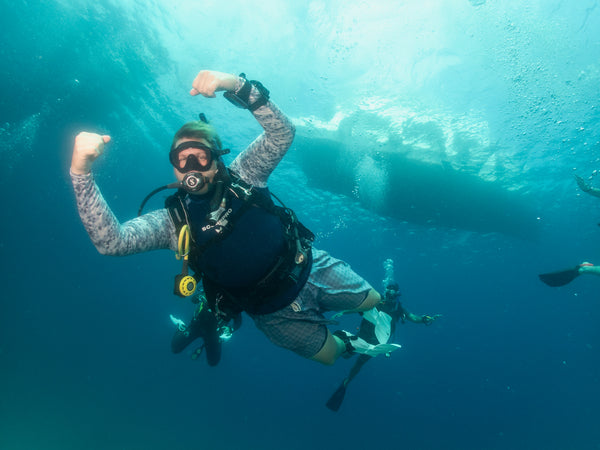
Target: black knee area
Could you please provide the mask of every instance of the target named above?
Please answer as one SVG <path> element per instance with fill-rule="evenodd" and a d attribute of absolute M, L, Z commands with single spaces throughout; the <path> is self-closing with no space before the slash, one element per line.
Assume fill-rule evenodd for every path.
<path fill-rule="evenodd" d="M 206 354 L 207 362 L 209 366 L 216 366 L 220 362 L 221 356 L 221 349 L 222 345 L 217 335 L 217 339 L 205 339 L 205 350 Z"/>
<path fill-rule="evenodd" d="M 174 335 L 171 342 L 171 349 L 173 353 L 177 354 L 182 352 L 196 337 L 192 337 L 190 333 L 187 335 L 179 330 L 177 330 Z"/>

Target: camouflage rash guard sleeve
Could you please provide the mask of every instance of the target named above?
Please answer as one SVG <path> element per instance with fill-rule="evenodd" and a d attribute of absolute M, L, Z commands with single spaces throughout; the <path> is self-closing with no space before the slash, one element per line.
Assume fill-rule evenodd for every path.
<path fill-rule="evenodd" d="M 120 256 L 160 249 L 177 250 L 177 239 L 175 227 L 166 209 L 157 210 L 121 224 L 114 215 L 100 192 L 91 174 L 79 175 L 71 173 L 78 209 L 82 221 L 93 243 L 101 254 Z M 257 109 L 253 114 L 265 131 L 245 150 L 232 162 L 231 168 L 245 181 L 258 187 L 265 187 L 269 176 L 286 153 L 292 143 L 295 131 L 292 123 L 271 101 Z M 254 101 L 258 92 L 253 86 L 250 100 Z"/>
<path fill-rule="evenodd" d="M 236 157 L 230 166 L 231 170 L 238 174 L 244 181 L 257 187 L 266 187 L 268 178 L 285 155 L 292 143 L 295 133 L 295 127 L 291 122 L 279 109 L 274 103 L 268 101 L 265 105 L 260 107 L 252 113 L 265 131 L 243 152 Z M 250 103 L 254 102 L 259 94 L 258 90 L 253 86 L 250 95 Z"/>
<path fill-rule="evenodd" d="M 152 250 L 169 248 L 176 250 L 175 228 L 166 209 L 157 210 L 121 224 L 114 215 L 101 194 L 91 174 L 83 175 L 71 174 L 78 209 L 81 219 L 94 245 L 101 254 L 121 256 L 134 254 Z"/>

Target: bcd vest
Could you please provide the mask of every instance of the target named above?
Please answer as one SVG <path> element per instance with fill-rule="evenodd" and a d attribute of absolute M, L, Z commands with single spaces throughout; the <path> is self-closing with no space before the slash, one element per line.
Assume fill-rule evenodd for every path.
<path fill-rule="evenodd" d="M 315 235 L 298 221 L 294 212 L 284 206 L 275 205 L 267 188 L 255 188 L 232 176 L 232 181 L 225 189 L 222 201 L 217 209 L 211 211 L 211 198 L 207 196 L 188 195 L 183 189 L 168 198 L 165 204 L 178 232 L 187 223 L 191 231 L 190 266 L 195 273 L 194 277 L 202 280 L 207 299 L 214 309 L 226 315 L 236 314 L 243 310 L 251 314 L 267 314 L 283 308 L 293 301 L 308 278 L 312 262 L 311 245 Z"/>

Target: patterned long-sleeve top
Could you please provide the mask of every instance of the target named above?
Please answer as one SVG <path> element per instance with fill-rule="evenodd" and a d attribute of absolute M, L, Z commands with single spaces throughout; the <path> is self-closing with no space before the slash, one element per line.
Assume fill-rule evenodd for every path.
<path fill-rule="evenodd" d="M 95 182 L 92 174 L 78 175 L 70 173 L 75 193 L 78 210 L 82 221 L 93 243 L 101 254 L 120 256 L 160 249 L 177 250 L 177 239 L 175 227 L 166 209 L 156 210 L 121 224 L 111 210 Z M 270 101 L 253 112 L 254 117 L 258 120 L 264 131 L 252 144 L 235 158 L 230 167 L 243 181 L 258 187 L 266 187 L 268 178 L 287 151 L 292 143 L 295 131 L 293 123 Z M 259 94 L 255 87 L 251 87 L 250 102 L 254 102 Z M 239 79 L 237 89 L 239 89 L 243 80 Z"/>

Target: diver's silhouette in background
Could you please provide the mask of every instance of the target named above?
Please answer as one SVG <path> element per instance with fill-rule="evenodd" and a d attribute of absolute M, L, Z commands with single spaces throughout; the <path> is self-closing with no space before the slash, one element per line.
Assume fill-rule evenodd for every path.
<path fill-rule="evenodd" d="M 393 261 L 389 259 L 384 262 L 384 268 L 386 272 L 386 277 L 384 281 L 385 292 L 382 300 L 375 308 L 380 314 L 375 320 L 372 314 L 369 318 L 364 313 L 360 326 L 358 336 L 371 344 L 375 345 L 387 342 L 389 335 L 385 336 L 381 336 L 380 329 L 389 328 L 392 335 L 395 331 L 396 325 L 399 319 L 403 324 L 406 321 L 429 325 L 442 315 L 417 315 L 412 313 L 405 309 L 399 300 L 401 295 L 398 284 L 393 279 Z M 353 380 L 363 367 L 372 357 L 361 353 L 351 369 L 349 374 L 342 382 L 336 391 L 325 405 L 332 411 L 338 411 L 345 396 L 347 385 Z M 386 323 L 380 328 L 379 326 L 382 320 Z M 391 328 L 387 326 L 391 324 Z"/>
<path fill-rule="evenodd" d="M 588 274 L 600 276 L 600 266 L 596 266 L 589 262 L 584 262 L 582 263 L 570 268 L 548 273 L 540 274 L 539 276 L 540 280 L 549 286 L 554 287 L 564 286 L 569 283 L 582 274 Z M 600 198 L 600 189 L 592 187 L 584 181 L 582 177 L 574 175 L 577 183 L 581 190 L 595 197 Z"/>

